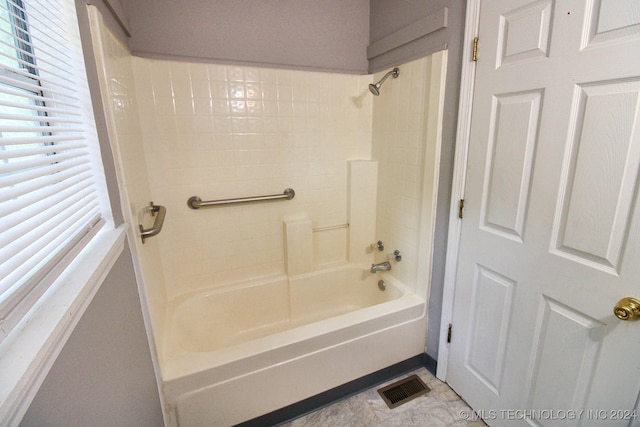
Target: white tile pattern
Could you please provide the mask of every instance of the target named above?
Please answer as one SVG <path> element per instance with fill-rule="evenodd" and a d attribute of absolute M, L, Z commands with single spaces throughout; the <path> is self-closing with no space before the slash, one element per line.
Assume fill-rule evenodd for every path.
<path fill-rule="evenodd" d="M 168 213 L 160 243 L 168 298 L 192 290 L 284 272 L 282 220 L 290 216 L 309 216 L 315 227 L 346 223 L 346 160 L 370 157 L 371 131 L 371 96 L 364 96 L 372 76 L 360 76 L 153 60 L 133 57 L 142 133 L 153 201 L 167 205 Z M 206 200 L 278 193 L 288 187 L 294 188 L 297 196 L 292 201 L 194 211 L 187 208 L 186 200 L 195 194 Z M 347 231 L 339 228 L 316 237 L 314 259 L 316 266 L 345 260 Z"/>

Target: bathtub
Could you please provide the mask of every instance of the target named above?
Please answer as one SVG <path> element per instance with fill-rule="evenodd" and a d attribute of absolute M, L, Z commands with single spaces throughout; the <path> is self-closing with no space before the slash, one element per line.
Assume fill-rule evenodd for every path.
<path fill-rule="evenodd" d="M 281 276 L 183 296 L 170 302 L 167 313 L 167 328 L 161 363 L 168 424 L 172 426 L 225 426 L 237 424 L 268 413 L 420 354 L 424 352 L 426 336 L 425 302 L 388 274 L 370 274 L 368 266 L 349 265 L 292 277 Z M 377 283 L 384 280 L 384 291 Z"/>

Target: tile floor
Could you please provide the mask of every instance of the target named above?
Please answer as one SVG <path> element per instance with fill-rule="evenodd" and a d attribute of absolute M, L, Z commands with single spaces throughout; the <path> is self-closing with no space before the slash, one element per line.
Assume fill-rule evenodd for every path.
<path fill-rule="evenodd" d="M 368 426 L 385 427 L 399 426 L 406 427 L 415 426 L 423 427 L 427 426 L 432 427 L 444 426 L 449 427 L 478 427 L 487 425 L 482 421 L 473 418 L 473 411 L 449 386 L 436 378 L 423 367 L 415 371 L 406 374 L 382 384 L 291 421 L 280 425 L 282 427 L 303 427 L 316 426 L 331 427 L 335 426 L 362 427 Z M 412 374 L 417 374 L 432 391 L 426 394 L 393 409 L 389 409 L 377 392 L 380 388 Z"/>

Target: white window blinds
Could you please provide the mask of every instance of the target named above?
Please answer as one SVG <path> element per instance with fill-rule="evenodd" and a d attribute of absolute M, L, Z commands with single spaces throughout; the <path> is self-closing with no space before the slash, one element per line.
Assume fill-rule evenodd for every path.
<path fill-rule="evenodd" d="M 6 336 L 59 273 L 105 221 L 108 209 L 105 205 L 104 177 L 100 160 L 73 0 L 0 0 L 0 341 Z"/>

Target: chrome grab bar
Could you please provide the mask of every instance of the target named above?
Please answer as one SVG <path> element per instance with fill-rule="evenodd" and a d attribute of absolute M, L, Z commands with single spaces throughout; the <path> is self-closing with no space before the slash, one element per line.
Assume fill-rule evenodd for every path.
<path fill-rule="evenodd" d="M 151 215 L 155 217 L 154 223 L 152 227 L 148 229 L 144 229 L 143 225 L 139 223 L 139 227 L 141 234 L 140 236 L 143 244 L 145 243 L 145 239 L 156 235 L 160 233 L 162 229 L 166 213 L 166 209 L 164 206 L 154 205 L 152 201 L 150 204 L 150 211 Z"/>
<path fill-rule="evenodd" d="M 277 194 L 271 195 L 240 198 L 224 199 L 219 200 L 203 201 L 197 196 L 193 196 L 188 199 L 187 204 L 191 209 L 198 209 L 202 207 L 206 207 L 222 205 L 227 205 L 245 203 L 266 201 L 282 199 L 290 200 L 295 197 L 295 191 L 290 188 L 286 188 L 282 194 Z"/>

